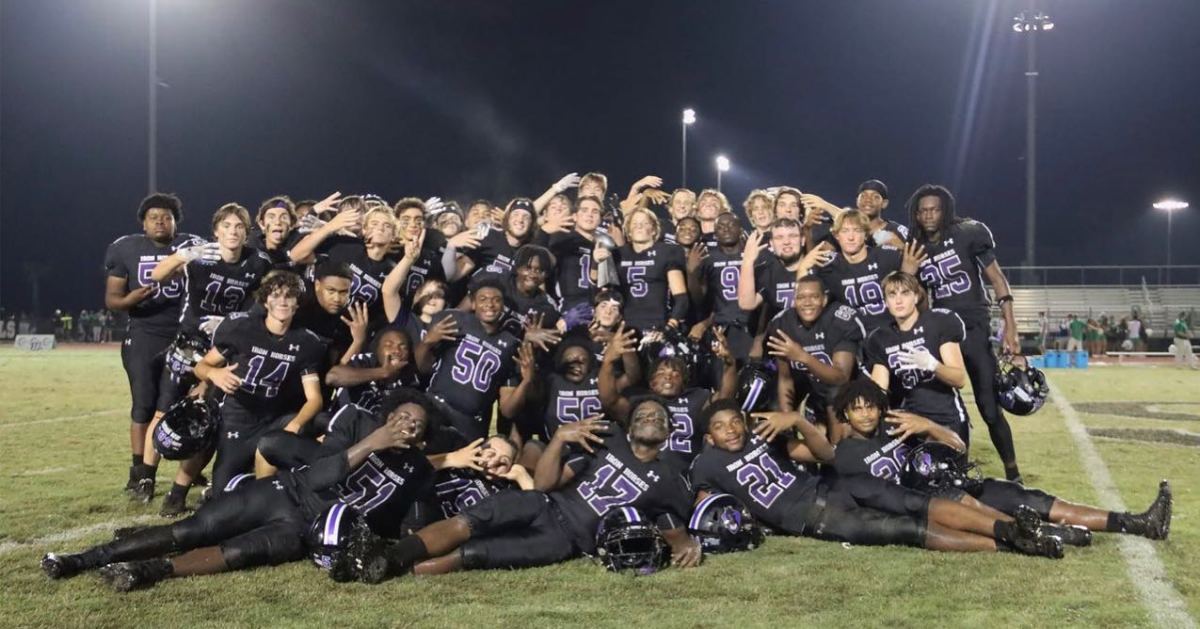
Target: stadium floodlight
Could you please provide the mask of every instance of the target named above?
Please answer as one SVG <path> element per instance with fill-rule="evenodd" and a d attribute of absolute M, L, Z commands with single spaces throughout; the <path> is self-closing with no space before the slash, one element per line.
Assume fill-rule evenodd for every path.
<path fill-rule="evenodd" d="M 1177 211 L 1189 208 L 1189 203 L 1178 199 L 1171 199 L 1169 198 L 1153 203 L 1153 207 L 1158 210 L 1166 211 L 1168 219 L 1167 224 L 1166 263 L 1167 283 L 1170 283 L 1171 262 L 1172 220 L 1172 215 Z"/>
<path fill-rule="evenodd" d="M 1026 33 L 1038 31 L 1046 31 L 1051 30 L 1056 26 L 1049 16 L 1041 12 L 1031 15 L 1027 12 L 1022 12 L 1013 18 L 1013 30 L 1018 33 Z"/>
<path fill-rule="evenodd" d="M 687 164 L 686 152 L 688 127 L 696 122 L 696 113 L 694 109 L 690 108 L 685 108 L 682 113 L 681 169 L 681 186 L 686 188 L 687 184 L 686 174 Z"/>
<path fill-rule="evenodd" d="M 717 190 L 720 191 L 721 187 L 722 173 L 727 172 L 730 168 L 730 161 L 726 155 L 719 155 L 715 158 L 715 162 L 717 173 Z"/>

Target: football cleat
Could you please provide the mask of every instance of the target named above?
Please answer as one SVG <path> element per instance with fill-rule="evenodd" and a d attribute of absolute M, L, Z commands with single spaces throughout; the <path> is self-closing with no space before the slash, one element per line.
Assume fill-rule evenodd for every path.
<path fill-rule="evenodd" d="M 148 560 L 116 563 L 106 565 L 99 570 L 101 576 L 108 585 L 118 592 L 126 592 L 151 586 L 169 576 L 172 570 L 170 560 L 160 558 Z"/>
<path fill-rule="evenodd" d="M 125 493 L 130 494 L 136 487 L 140 478 L 140 464 L 130 465 L 129 472 L 129 476 L 124 491 Z"/>
<path fill-rule="evenodd" d="M 1166 540 L 1169 536 L 1173 507 L 1173 501 L 1172 492 L 1168 481 L 1164 480 L 1160 482 L 1159 492 L 1155 500 L 1146 512 L 1137 517 L 1143 521 L 1145 528 L 1142 535 L 1150 539 L 1159 540 Z"/>
<path fill-rule="evenodd" d="M 189 510 L 186 505 L 186 495 L 177 495 L 173 492 L 168 492 L 164 497 L 160 510 L 159 515 L 168 518 L 175 518 L 181 516 Z"/>
<path fill-rule="evenodd" d="M 1063 557 L 1063 543 L 1061 538 L 1051 535 L 1044 535 L 1041 531 L 1042 522 L 1037 512 L 1027 505 L 1021 505 L 1017 511 L 1013 537 L 1008 541 L 1012 548 L 1024 554 L 1060 559 Z"/>
<path fill-rule="evenodd" d="M 1092 542 L 1092 532 L 1086 527 L 1075 525 L 1064 525 L 1042 522 L 1040 526 L 1040 531 L 1043 536 L 1052 536 L 1060 538 L 1064 545 L 1068 545 L 1081 547 L 1090 546 Z"/>
<path fill-rule="evenodd" d="M 149 504 L 153 499 L 155 491 L 155 480 L 152 476 L 140 479 L 130 495 L 132 499 L 145 504 Z"/>
<path fill-rule="evenodd" d="M 73 577 L 83 571 L 85 567 L 79 557 L 75 555 L 60 555 L 53 553 L 48 553 L 41 558 L 40 566 L 47 576 L 52 579 L 61 579 Z"/>

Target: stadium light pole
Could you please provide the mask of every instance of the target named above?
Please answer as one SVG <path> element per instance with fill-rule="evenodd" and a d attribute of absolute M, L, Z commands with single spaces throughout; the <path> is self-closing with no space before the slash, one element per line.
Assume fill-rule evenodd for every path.
<path fill-rule="evenodd" d="M 1154 209 L 1165 211 L 1168 217 L 1167 224 L 1166 261 L 1167 283 L 1170 283 L 1171 264 L 1172 216 L 1175 211 L 1186 209 L 1189 207 L 1189 203 L 1175 199 L 1164 199 L 1153 204 Z"/>
<path fill-rule="evenodd" d="M 1036 210 L 1036 86 L 1038 74 L 1036 67 L 1036 45 L 1037 33 L 1054 29 L 1054 23 L 1046 14 L 1032 10 L 1034 2 L 1030 1 L 1031 10 L 1022 12 L 1014 18 L 1012 27 L 1015 32 L 1026 37 L 1027 47 L 1027 65 L 1025 74 L 1027 82 L 1026 167 L 1026 211 L 1025 266 L 1033 266 L 1035 262 Z"/>
<path fill-rule="evenodd" d="M 694 109 L 688 108 L 683 110 L 682 117 L 681 166 L 681 187 L 687 188 L 687 134 L 689 126 L 696 122 L 696 113 Z"/>
<path fill-rule="evenodd" d="M 718 155 L 715 160 L 717 176 L 717 191 L 720 193 L 721 189 L 722 173 L 727 172 L 730 168 L 730 160 L 724 155 Z"/>
<path fill-rule="evenodd" d="M 157 189 L 157 90 L 159 81 L 157 75 L 157 0 L 149 0 L 149 58 L 148 81 L 148 153 L 147 174 L 148 194 L 154 193 Z"/>

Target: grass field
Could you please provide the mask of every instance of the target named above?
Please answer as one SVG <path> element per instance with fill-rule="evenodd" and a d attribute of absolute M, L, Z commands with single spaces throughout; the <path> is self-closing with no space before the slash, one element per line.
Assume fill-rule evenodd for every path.
<path fill-rule="evenodd" d="M 108 538 L 114 526 L 157 521 L 158 500 L 147 506 L 131 503 L 122 492 L 128 464 L 127 388 L 116 347 L 29 353 L 0 349 L 0 626 L 392 626 L 654 625 L 659 626 L 919 626 L 935 622 L 940 626 L 1144 626 L 1152 622 L 1131 583 L 1114 535 L 1098 534 L 1092 548 L 1071 548 L 1062 562 L 1004 554 L 951 555 L 904 548 L 847 547 L 805 539 L 773 538 L 758 552 L 708 558 L 700 569 L 636 578 L 609 574 L 586 560 L 535 570 L 463 574 L 420 580 L 405 577 L 376 587 L 332 584 L 306 562 L 236 574 L 168 581 L 148 592 L 115 595 L 90 574 L 62 582 L 48 582 L 36 565 L 44 551 L 75 550 Z M 1152 500 L 1159 477 L 1171 479 L 1175 492 L 1175 516 L 1170 541 L 1153 543 L 1170 582 L 1185 600 L 1192 618 L 1200 618 L 1200 503 L 1196 500 L 1200 469 L 1195 433 L 1200 433 L 1200 373 L 1150 367 L 1103 367 L 1081 372 L 1052 371 L 1053 380 L 1089 428 L 1119 492 L 1131 510 L 1141 510 Z M 1097 500 L 1059 411 L 1049 403 L 1037 416 L 1013 421 L 1026 482 L 1075 501 Z M 1001 470 L 977 418 L 974 455 L 991 475 Z M 159 486 L 166 484 L 174 468 L 164 465 Z"/>

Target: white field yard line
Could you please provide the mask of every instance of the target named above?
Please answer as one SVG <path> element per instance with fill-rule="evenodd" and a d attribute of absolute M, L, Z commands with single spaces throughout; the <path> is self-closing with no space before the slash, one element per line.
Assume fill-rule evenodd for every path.
<path fill-rule="evenodd" d="M 9 423 L 0 423 L 0 429 L 42 424 L 63 422 L 89 418 L 94 417 L 110 415 L 122 412 L 127 412 L 127 409 L 111 409 L 107 410 L 99 411 L 79 415 L 65 416 L 43 419 Z"/>
<path fill-rule="evenodd" d="M 141 515 L 130 518 L 116 519 L 76 528 L 65 530 L 25 542 L 6 542 L 0 543 L 0 555 L 28 548 L 69 542 L 83 538 L 98 532 L 111 531 L 124 526 L 130 526 L 154 522 L 163 520 L 160 516 L 150 515 Z"/>
<path fill-rule="evenodd" d="M 1117 535 L 1118 546 L 1130 577 L 1137 590 L 1141 603 L 1157 626 L 1174 628 L 1196 628 L 1195 620 L 1189 615 L 1186 604 L 1165 574 L 1165 570 L 1150 540 L 1130 535 Z M 1101 507 L 1115 511 L 1127 510 L 1106 465 L 1101 458 L 1076 411 L 1058 387 L 1050 383 L 1051 399 L 1062 415 L 1067 428 L 1074 440 L 1082 463 L 1096 492 Z"/>

